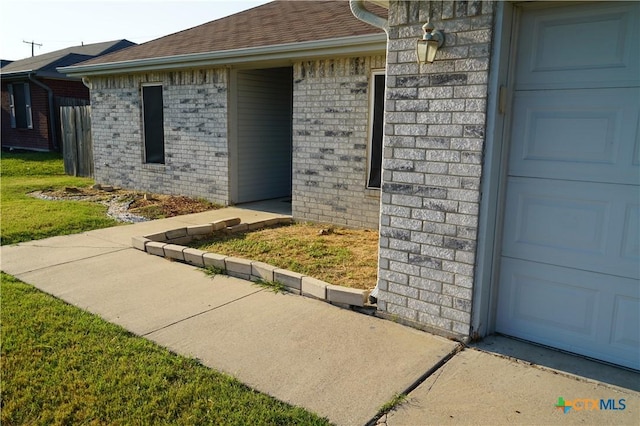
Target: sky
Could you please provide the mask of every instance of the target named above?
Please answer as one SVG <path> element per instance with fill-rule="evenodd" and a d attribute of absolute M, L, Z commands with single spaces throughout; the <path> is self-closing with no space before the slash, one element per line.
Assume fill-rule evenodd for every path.
<path fill-rule="evenodd" d="M 51 0 L 0 0 L 0 59 L 16 60 L 31 57 L 32 41 L 43 46 L 34 45 L 34 54 L 38 55 L 73 46 L 114 40 L 125 39 L 138 43 L 142 43 L 267 3 L 269 0 L 185 0 L 181 1 L 149 0 L 73 0 L 69 1 Z M 259 37 L 259 28 L 247 28 L 247 37 Z"/>

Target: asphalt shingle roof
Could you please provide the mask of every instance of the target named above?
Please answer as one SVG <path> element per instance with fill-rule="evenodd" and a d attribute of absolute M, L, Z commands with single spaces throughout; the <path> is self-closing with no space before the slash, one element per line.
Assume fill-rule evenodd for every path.
<path fill-rule="evenodd" d="M 216 20 L 127 49 L 84 62 L 82 66 L 116 62 L 122 62 L 165 57 L 285 44 L 382 33 L 382 30 L 359 20 L 351 13 L 348 1 L 299 1 L 278 0 L 223 18 Z M 367 2 L 367 8 L 380 16 L 386 16 L 388 10 Z"/>
<path fill-rule="evenodd" d="M 80 46 L 75 46 L 44 54 L 35 56 L 12 62 L 4 66 L 1 70 L 2 74 L 23 72 L 28 71 L 38 71 L 50 73 L 56 73 L 56 67 L 72 65 L 100 55 L 107 54 L 136 44 L 125 39 L 105 42 L 89 44 Z"/>

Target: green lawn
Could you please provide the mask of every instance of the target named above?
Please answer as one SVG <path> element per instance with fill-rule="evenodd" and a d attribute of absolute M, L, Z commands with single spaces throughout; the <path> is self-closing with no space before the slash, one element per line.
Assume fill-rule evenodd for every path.
<path fill-rule="evenodd" d="M 201 365 L 195 360 L 179 356 L 88 313 L 41 292 L 3 272 L 0 277 L 1 308 L 0 313 L 0 425 L 94 424 L 99 425 L 157 424 L 292 425 L 329 424 L 326 420 L 248 388 L 236 380 Z M 16 154 L 1 153 L 1 233 L 2 245 L 111 226 L 117 223 L 105 217 L 105 207 L 89 203 L 70 201 L 45 201 L 26 196 L 28 192 L 50 188 L 90 185 L 92 180 L 64 176 L 61 157 L 54 154 Z"/>
<path fill-rule="evenodd" d="M 2 407 L 0 422 L 4 425 L 39 424 L 164 424 L 197 425 L 205 424 L 226 425 L 324 425 L 328 422 L 300 408 L 291 406 L 251 389 L 234 379 L 203 366 L 195 360 L 176 355 L 99 318 L 41 292 L 5 274 L 1 274 L 2 307 L 1 311 Z"/>
<path fill-rule="evenodd" d="M 0 184 L 0 232 L 1 244 L 10 244 L 59 235 L 71 234 L 116 225 L 116 221 L 106 216 L 106 207 L 95 203 L 74 201 L 50 201 L 37 199 L 26 195 L 30 192 L 38 190 L 75 186 L 79 187 L 88 186 L 94 182 L 90 179 L 73 177 L 64 175 L 63 161 L 60 155 L 47 153 L 3 153 L 0 162 L 1 179 Z"/>

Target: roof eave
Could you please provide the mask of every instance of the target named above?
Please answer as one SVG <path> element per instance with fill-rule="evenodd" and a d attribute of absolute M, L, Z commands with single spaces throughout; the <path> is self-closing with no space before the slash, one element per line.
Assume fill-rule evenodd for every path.
<path fill-rule="evenodd" d="M 57 72 L 52 71 L 30 70 L 18 70 L 20 71 L 4 72 L 0 72 L 0 76 L 2 80 L 16 80 L 21 79 L 28 78 L 29 75 L 43 79 L 63 80 L 70 81 L 80 81 L 80 78 L 68 76 L 64 74 Z"/>
<path fill-rule="evenodd" d="M 4 72 L 0 71 L 0 77 L 3 81 L 20 79 L 27 78 L 30 74 L 34 74 L 36 72 L 32 70 L 19 70 L 17 71 Z"/>
<path fill-rule="evenodd" d="M 74 77 L 94 76 L 138 72 L 155 71 L 210 66 L 221 66 L 259 62 L 305 59 L 336 56 L 365 55 L 385 53 L 387 38 L 386 33 L 379 33 L 360 36 L 355 36 L 295 43 L 200 53 L 117 62 L 89 65 L 79 65 L 57 68 L 58 71 Z"/>

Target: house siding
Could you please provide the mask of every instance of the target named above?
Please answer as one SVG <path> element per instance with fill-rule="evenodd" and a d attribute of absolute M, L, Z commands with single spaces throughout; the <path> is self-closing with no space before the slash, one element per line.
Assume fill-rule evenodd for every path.
<path fill-rule="evenodd" d="M 472 289 L 474 280 L 482 160 L 485 132 L 487 88 L 494 9 L 494 2 L 465 1 L 418 2 L 391 1 L 389 15 L 390 26 L 387 59 L 387 83 L 380 237 L 378 310 L 407 323 L 445 335 L 461 337 L 470 335 Z M 421 65 L 416 63 L 415 45 L 429 16 L 435 27 L 444 31 L 446 39 L 433 64 Z"/>
<path fill-rule="evenodd" d="M 292 214 L 297 219 L 331 223 L 355 227 L 377 229 L 379 223 L 380 201 L 380 191 L 366 188 L 371 100 L 370 95 L 372 70 L 385 70 L 385 56 L 346 58 L 300 62 L 294 65 L 293 151 Z"/>
<path fill-rule="evenodd" d="M 92 106 L 92 132 L 94 144 L 95 177 L 98 182 L 152 192 L 200 197 L 223 204 L 227 203 L 229 193 L 228 174 L 227 119 L 227 69 L 211 69 L 92 78 L 91 102 Z M 165 144 L 165 164 L 145 164 L 143 158 L 144 154 L 141 103 L 141 88 L 143 83 L 159 83 L 163 85 Z"/>

